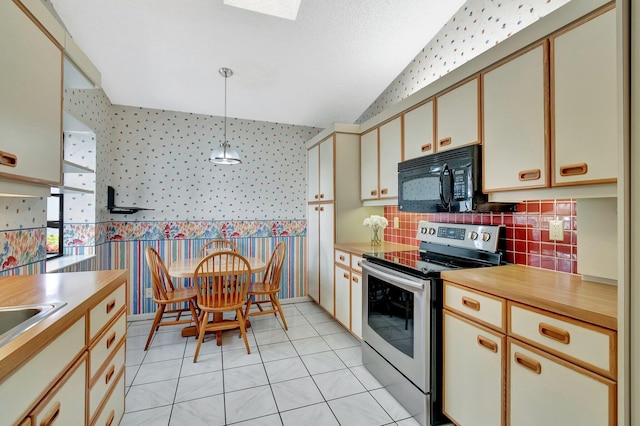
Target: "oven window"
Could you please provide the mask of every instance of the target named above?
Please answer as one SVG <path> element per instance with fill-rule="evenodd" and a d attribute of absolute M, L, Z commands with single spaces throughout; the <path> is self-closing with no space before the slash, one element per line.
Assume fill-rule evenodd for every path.
<path fill-rule="evenodd" d="M 391 345 L 410 357 L 414 358 L 414 310 L 413 293 L 395 286 L 374 276 L 368 275 L 368 316 L 367 321 L 370 328 Z"/>

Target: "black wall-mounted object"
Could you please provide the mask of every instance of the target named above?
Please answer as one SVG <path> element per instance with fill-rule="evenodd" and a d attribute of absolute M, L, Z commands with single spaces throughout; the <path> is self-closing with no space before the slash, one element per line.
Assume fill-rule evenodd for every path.
<path fill-rule="evenodd" d="M 115 205 L 115 189 L 109 185 L 107 188 L 108 190 L 107 207 L 110 213 L 115 214 L 133 214 L 143 210 L 155 210 L 153 209 L 137 207 L 124 207 Z"/>

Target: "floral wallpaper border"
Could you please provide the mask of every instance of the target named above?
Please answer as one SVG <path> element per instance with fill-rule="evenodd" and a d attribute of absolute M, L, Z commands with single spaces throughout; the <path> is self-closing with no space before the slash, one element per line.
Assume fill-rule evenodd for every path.
<path fill-rule="evenodd" d="M 30 229 L 22 229 L 14 231 L 6 231 L 0 232 L 0 271 L 3 271 L 20 267 L 42 261 L 46 258 L 46 228 L 32 228 Z"/>

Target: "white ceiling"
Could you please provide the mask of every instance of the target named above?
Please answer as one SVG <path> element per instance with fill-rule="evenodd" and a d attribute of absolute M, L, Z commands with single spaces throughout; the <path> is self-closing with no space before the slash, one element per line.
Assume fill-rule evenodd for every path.
<path fill-rule="evenodd" d="M 224 5 L 221 0 L 50 0 L 76 42 L 102 73 L 102 87 L 113 104 L 224 116 L 224 78 L 218 74 L 219 67 L 230 67 L 235 73 L 228 81 L 227 116 L 254 120 L 323 127 L 335 122 L 354 122 L 432 38 L 465 1 L 457 0 L 303 0 L 296 21 L 279 18 Z"/>

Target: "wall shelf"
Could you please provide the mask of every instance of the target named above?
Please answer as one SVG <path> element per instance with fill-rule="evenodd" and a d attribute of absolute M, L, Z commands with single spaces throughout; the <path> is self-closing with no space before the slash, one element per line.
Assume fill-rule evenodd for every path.
<path fill-rule="evenodd" d="M 92 190 L 77 187 L 67 186 L 63 185 L 63 186 L 52 187 L 51 190 L 51 194 L 61 194 L 74 193 L 79 194 L 77 193 L 84 194 L 94 194 L 94 191 Z"/>
<path fill-rule="evenodd" d="M 107 208 L 111 214 L 134 214 L 140 211 L 147 210 L 154 210 L 154 209 L 131 206 L 124 207 L 115 205 L 115 190 L 112 186 L 108 186 Z"/>
<path fill-rule="evenodd" d="M 92 169 L 66 160 L 63 160 L 63 173 L 94 173 L 96 172 Z"/>

